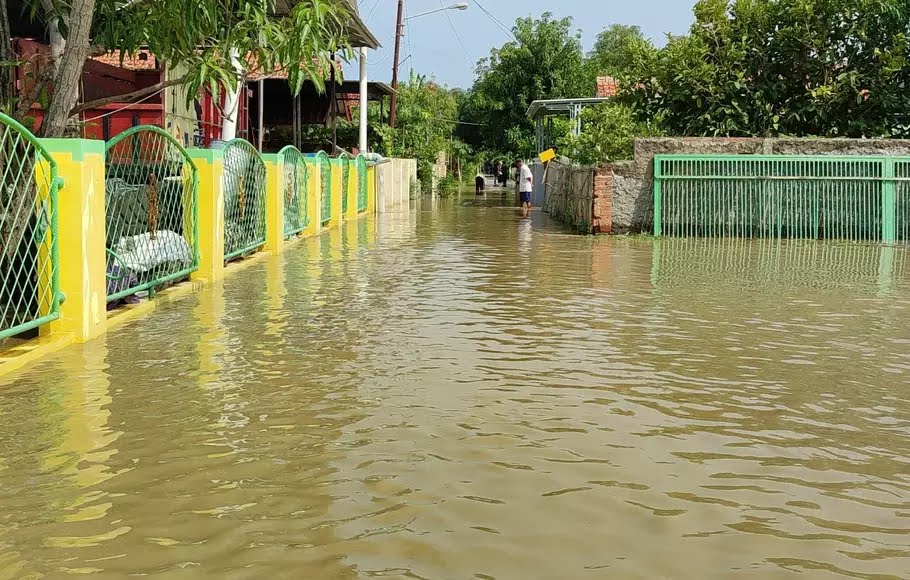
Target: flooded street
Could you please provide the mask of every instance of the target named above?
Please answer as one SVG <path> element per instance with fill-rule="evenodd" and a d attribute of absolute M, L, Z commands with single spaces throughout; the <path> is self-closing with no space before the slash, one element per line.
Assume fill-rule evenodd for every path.
<path fill-rule="evenodd" d="M 470 198 L 429 203 L 407 215 L 381 215 L 291 246 L 282 257 L 264 259 L 227 278 L 222 286 L 176 301 L 89 344 L 71 348 L 0 382 L 0 579 L 148 575 L 170 578 L 669 578 L 904 577 L 910 570 L 910 292 L 906 251 L 873 246 L 599 238 L 570 236 L 538 214 L 526 222 L 493 197 L 476 206 Z"/>

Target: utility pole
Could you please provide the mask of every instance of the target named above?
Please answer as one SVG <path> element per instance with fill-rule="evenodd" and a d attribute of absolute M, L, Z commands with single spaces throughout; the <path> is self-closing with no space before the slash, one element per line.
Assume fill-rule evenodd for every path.
<path fill-rule="evenodd" d="M 392 76 L 392 86 L 393 92 L 391 97 L 390 118 L 390 126 L 395 129 L 396 125 L 398 96 L 398 75 L 401 39 L 404 37 L 404 0 L 398 0 L 398 7 L 393 69 Z"/>

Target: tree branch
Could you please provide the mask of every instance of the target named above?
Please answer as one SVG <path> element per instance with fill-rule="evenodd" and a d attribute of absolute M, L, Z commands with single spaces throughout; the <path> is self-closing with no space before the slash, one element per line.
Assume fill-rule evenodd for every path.
<path fill-rule="evenodd" d="M 46 66 L 40 73 L 35 80 L 29 92 L 21 98 L 16 109 L 15 118 L 20 119 L 24 118 L 38 98 L 41 92 L 52 79 L 56 69 L 52 66 Z"/>
<path fill-rule="evenodd" d="M 101 98 L 78 105 L 70 110 L 70 117 L 75 116 L 85 111 L 114 103 L 127 102 L 135 101 L 174 86 L 185 84 L 189 80 L 190 76 L 189 74 L 182 77 L 158 83 L 154 85 L 125 94 Z"/>

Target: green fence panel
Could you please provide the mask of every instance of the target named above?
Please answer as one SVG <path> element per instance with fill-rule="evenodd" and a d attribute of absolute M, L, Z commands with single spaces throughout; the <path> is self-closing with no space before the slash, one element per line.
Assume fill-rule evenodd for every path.
<path fill-rule="evenodd" d="M 180 143 L 164 130 L 153 126 L 137 126 L 115 137 L 106 146 L 105 200 L 107 264 L 107 301 L 112 302 L 144 290 L 154 291 L 158 286 L 186 277 L 197 269 L 199 260 L 198 237 L 198 175 L 196 167 Z"/>
<path fill-rule="evenodd" d="M 308 168 L 305 162 L 305 158 L 299 150 L 292 146 L 286 146 L 278 153 L 283 165 L 282 187 L 284 202 L 284 213 L 285 217 L 284 230 L 285 236 L 289 237 L 300 233 L 309 225 L 308 210 Z"/>
<path fill-rule="evenodd" d="M 353 164 L 351 156 L 346 153 L 342 153 L 338 158 L 342 172 L 342 211 L 343 215 L 347 215 L 349 202 L 348 203 L 351 174 Z"/>
<path fill-rule="evenodd" d="M 321 224 L 324 225 L 332 219 L 331 191 L 332 187 L 332 175 L 331 160 L 325 152 L 321 151 L 316 156 L 319 164 L 321 183 L 320 202 L 321 200 Z"/>
<path fill-rule="evenodd" d="M 17 335 L 57 319 L 61 300 L 59 285 L 58 219 L 58 194 L 61 182 L 57 175 L 57 165 L 46 150 L 29 130 L 9 117 L 0 113 L 0 170 L 2 174 L 0 185 L 0 340 Z"/>
<path fill-rule="evenodd" d="M 701 156 L 668 155 L 655 157 L 654 184 L 654 235 L 697 237 L 790 238 L 891 242 L 910 236 L 910 189 L 906 186 L 910 178 L 910 162 L 880 157 L 813 156 Z"/>
<path fill-rule="evenodd" d="M 258 151 L 248 142 L 242 139 L 234 139 L 224 146 L 225 261 L 256 251 L 266 243 L 266 200 L 265 196 L 266 178 L 266 167 Z"/>
<path fill-rule="evenodd" d="M 902 158 L 893 160 L 894 192 L 894 225 L 895 241 L 904 244 L 910 244 L 910 159 Z"/>
<path fill-rule="evenodd" d="M 365 157 L 359 154 L 355 160 L 358 176 L 357 205 L 357 209 L 359 213 L 366 211 L 368 206 L 368 176 L 367 163 Z"/>

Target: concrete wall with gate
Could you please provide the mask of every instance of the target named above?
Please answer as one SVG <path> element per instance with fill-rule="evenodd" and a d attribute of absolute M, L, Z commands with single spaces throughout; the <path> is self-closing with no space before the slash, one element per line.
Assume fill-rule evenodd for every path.
<path fill-rule="evenodd" d="M 653 229 L 653 214 L 654 156 L 663 154 L 777 155 L 848 155 L 871 156 L 910 156 L 910 140 L 862 139 L 754 138 L 649 138 L 636 140 L 633 160 L 610 164 L 612 197 L 611 218 L 614 233 L 650 233 Z"/>

